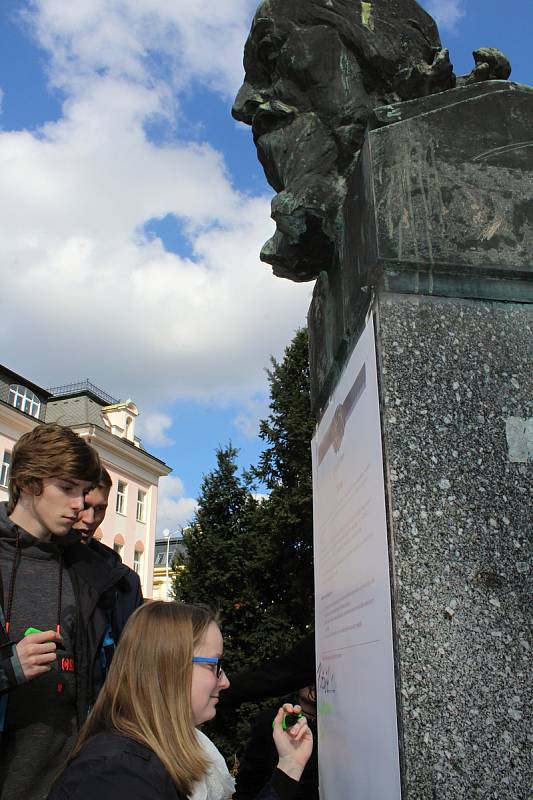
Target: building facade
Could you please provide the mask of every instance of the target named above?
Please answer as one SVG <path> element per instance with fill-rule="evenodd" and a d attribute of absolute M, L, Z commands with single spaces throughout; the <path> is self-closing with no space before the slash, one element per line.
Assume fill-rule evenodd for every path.
<path fill-rule="evenodd" d="M 155 545 L 153 580 L 153 591 L 152 596 L 154 600 L 164 600 L 166 601 L 174 599 L 172 589 L 173 581 L 177 570 L 183 569 L 182 563 L 186 553 L 186 549 L 181 536 L 174 534 L 167 537 L 157 539 Z"/>
<path fill-rule="evenodd" d="M 106 518 L 94 536 L 120 554 L 122 560 L 139 574 L 145 597 L 152 597 L 158 485 L 160 477 L 167 475 L 172 471 L 166 464 L 146 451 L 135 434 L 135 422 L 139 412 L 132 400 L 118 401 L 87 381 L 46 390 L 0 364 L 0 500 L 7 500 L 11 451 L 20 436 L 41 422 L 57 422 L 70 427 L 96 448 L 113 481 Z"/>

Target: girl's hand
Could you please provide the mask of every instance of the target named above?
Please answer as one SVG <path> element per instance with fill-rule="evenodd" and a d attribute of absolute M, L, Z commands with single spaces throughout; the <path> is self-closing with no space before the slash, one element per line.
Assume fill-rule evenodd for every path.
<path fill-rule="evenodd" d="M 301 706 L 286 703 L 279 710 L 274 720 L 273 735 L 279 758 L 278 768 L 295 780 L 299 780 L 305 766 L 311 755 L 313 747 L 313 736 L 305 717 L 301 717 L 294 726 L 285 731 L 282 727 L 283 717 L 288 713 L 301 713 Z"/>

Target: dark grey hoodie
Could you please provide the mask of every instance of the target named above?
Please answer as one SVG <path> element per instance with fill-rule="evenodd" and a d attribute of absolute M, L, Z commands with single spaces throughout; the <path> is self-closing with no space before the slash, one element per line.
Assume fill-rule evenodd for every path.
<path fill-rule="evenodd" d="M 55 668 L 31 681 L 25 681 L 15 655 L 11 660 L 14 671 L 0 660 L 0 685 L 3 689 L 0 701 L 5 713 L 3 734 L 0 749 L 0 800 L 39 800 L 46 798 L 53 776 L 64 763 L 77 731 L 76 684 L 74 653 L 77 619 L 75 596 L 69 572 L 60 566 L 66 547 L 80 547 L 79 535 L 75 533 L 43 543 L 13 523 L 7 516 L 5 504 L 0 503 L 0 570 L 3 592 L 2 606 L 4 619 L 8 612 L 8 597 L 13 583 L 13 593 L 10 613 L 9 640 L 19 642 L 28 626 L 43 630 L 55 630 L 60 623 L 65 650 L 58 650 Z"/>

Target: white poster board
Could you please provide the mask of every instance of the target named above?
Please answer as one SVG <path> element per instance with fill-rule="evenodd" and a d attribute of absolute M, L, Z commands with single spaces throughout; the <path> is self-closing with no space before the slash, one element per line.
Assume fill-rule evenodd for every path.
<path fill-rule="evenodd" d="M 335 390 L 313 440 L 313 482 L 318 709 L 320 800 L 398 800 L 401 796 L 396 707 L 388 553 L 380 421 L 373 319 L 370 317 Z"/>

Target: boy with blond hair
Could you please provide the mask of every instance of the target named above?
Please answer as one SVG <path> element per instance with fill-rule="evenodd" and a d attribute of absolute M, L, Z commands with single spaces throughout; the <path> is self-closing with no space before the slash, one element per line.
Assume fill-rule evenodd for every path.
<path fill-rule="evenodd" d="M 54 424 L 38 426 L 21 437 L 13 450 L 9 487 L 9 502 L 0 504 L 0 577 L 1 581 L 0 632 L 0 728 L 3 734 L 0 749 L 0 799 L 5 800 L 45 800 L 55 771 L 64 763 L 77 732 L 87 715 L 101 680 L 99 654 L 115 587 L 125 575 L 121 565 L 113 567 L 92 550 L 81 544 L 80 534 L 71 531 L 84 507 L 86 495 L 99 481 L 101 466 L 97 452 L 69 428 Z"/>

